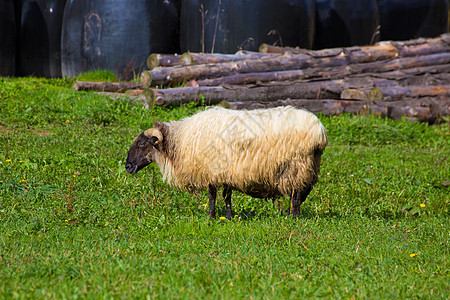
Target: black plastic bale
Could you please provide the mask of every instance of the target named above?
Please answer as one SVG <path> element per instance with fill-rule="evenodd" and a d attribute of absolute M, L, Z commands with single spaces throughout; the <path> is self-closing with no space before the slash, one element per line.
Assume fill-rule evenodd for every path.
<path fill-rule="evenodd" d="M 15 56 L 16 30 L 14 10 L 13 0 L 0 0 L 0 31 L 2 38 L 0 45 L 0 76 L 13 76 L 15 73 Z"/>
<path fill-rule="evenodd" d="M 47 77 L 61 77 L 61 30 L 63 13 L 66 0 L 23 0 L 16 2 L 16 11 L 18 31 L 17 42 L 16 71 L 16 75 L 23 76 L 31 75 Z"/>
<path fill-rule="evenodd" d="M 64 15 L 62 38 L 62 70 L 63 76 L 74 76 L 80 73 L 92 70 L 103 69 L 115 72 L 121 80 L 129 80 L 144 68 L 149 53 L 174 53 L 179 52 L 179 18 L 178 1 L 172 0 L 99 0 L 95 1 L 81 0 L 75 0 L 67 3 Z"/>
<path fill-rule="evenodd" d="M 295 1 L 287 0 L 183 0 L 181 8 L 181 51 L 213 53 L 223 53 L 230 54 L 242 50 L 258 51 L 259 46 L 263 43 L 282 46 L 298 46 L 311 49 L 314 35 L 314 0 L 299 0 Z"/>

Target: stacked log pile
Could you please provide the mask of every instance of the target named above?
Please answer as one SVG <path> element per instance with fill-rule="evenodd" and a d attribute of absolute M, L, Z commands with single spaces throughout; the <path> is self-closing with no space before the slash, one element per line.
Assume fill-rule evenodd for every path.
<path fill-rule="evenodd" d="M 180 56 L 159 54 L 151 54 L 148 60 L 149 71 L 143 72 L 141 76 L 141 86 L 146 107 L 159 106 L 173 106 L 193 101 L 207 105 L 224 105 L 233 109 L 249 109 L 287 105 L 291 105 L 326 115 L 346 113 L 374 114 L 396 119 L 404 116 L 409 119 L 424 121 L 432 123 L 449 114 L 450 102 L 450 34 L 444 34 L 434 39 L 419 39 L 401 42 L 387 41 L 371 46 L 327 49 L 314 51 L 294 48 L 284 48 L 262 45 L 259 52 L 253 53 L 240 52 L 233 55 L 186 53 Z M 174 88 L 166 87 L 181 86 Z"/>

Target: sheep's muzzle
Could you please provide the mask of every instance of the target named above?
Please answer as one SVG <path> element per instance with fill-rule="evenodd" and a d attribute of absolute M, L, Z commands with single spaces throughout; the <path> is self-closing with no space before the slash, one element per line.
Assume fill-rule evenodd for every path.
<path fill-rule="evenodd" d="M 136 174 L 140 170 L 148 165 L 152 162 L 151 157 L 151 151 L 153 151 L 153 147 L 151 143 L 150 139 L 143 134 L 140 134 L 136 139 L 129 149 L 127 158 L 125 166 L 127 172 L 131 174 Z"/>
<path fill-rule="evenodd" d="M 138 171 L 138 166 L 136 165 L 131 164 L 133 163 L 126 163 L 125 167 L 127 172 L 131 174 L 136 174 Z"/>

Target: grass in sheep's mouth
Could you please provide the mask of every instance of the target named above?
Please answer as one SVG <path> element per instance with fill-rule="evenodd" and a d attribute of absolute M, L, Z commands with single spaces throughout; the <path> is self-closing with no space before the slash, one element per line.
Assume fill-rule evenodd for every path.
<path fill-rule="evenodd" d="M 159 109 L 149 111 L 127 98 L 113 100 L 107 96 L 71 91 L 71 80 L 48 80 L 32 78 L 12 79 L 0 78 L 0 295 L 6 298 L 66 298 L 71 297 L 106 298 L 143 298 L 147 296 L 165 298 L 300 298 L 309 297 L 352 298 L 448 298 L 449 258 L 449 129 L 448 124 L 433 126 L 405 121 L 396 122 L 372 117 L 342 116 L 322 119 L 331 141 L 323 156 L 320 181 L 302 206 L 300 216 L 296 221 L 283 213 L 290 206 L 286 198 L 275 204 L 233 192 L 233 218 L 231 222 L 220 218 L 224 216 L 224 201 L 219 200 L 217 220 L 208 220 L 207 192 L 196 196 L 174 190 L 163 183 L 157 167 L 149 166 L 133 177 L 125 172 L 124 163 L 128 149 L 137 134 L 151 126 L 154 120 L 178 119 L 193 113 L 198 109 L 188 106 L 166 111 Z"/>

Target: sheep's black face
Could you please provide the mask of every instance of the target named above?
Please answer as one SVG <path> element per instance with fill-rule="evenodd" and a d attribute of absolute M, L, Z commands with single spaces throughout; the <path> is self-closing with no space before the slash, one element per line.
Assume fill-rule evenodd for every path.
<path fill-rule="evenodd" d="M 132 174 L 136 174 L 140 170 L 150 164 L 153 160 L 153 152 L 155 151 L 154 144 L 154 140 L 144 135 L 142 132 L 135 140 L 129 150 L 127 158 L 125 167 L 128 173 Z"/>

